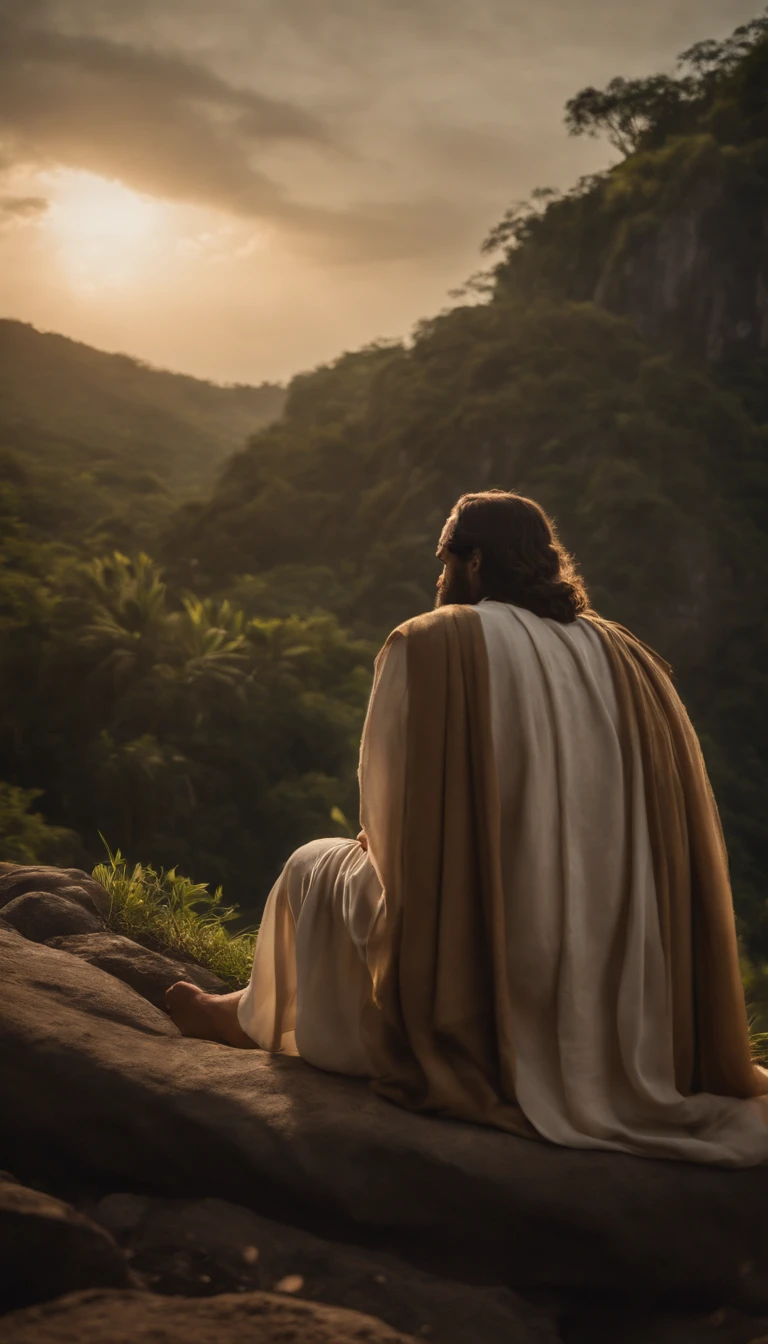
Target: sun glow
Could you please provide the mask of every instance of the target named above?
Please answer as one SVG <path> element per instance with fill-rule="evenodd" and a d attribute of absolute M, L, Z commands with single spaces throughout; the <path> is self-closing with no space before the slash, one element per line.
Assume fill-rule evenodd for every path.
<path fill-rule="evenodd" d="M 86 172 L 67 172 L 59 175 L 55 184 L 46 223 L 56 241 L 59 256 L 72 278 L 93 289 L 129 285 L 138 279 L 151 262 L 160 230 L 161 207 L 151 199 L 138 194 L 118 183 Z"/>

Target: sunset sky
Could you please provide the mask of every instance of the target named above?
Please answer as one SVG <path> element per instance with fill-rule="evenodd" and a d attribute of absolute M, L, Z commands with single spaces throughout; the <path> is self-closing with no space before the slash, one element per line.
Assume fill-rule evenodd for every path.
<path fill-rule="evenodd" d="M 479 266 L 478 245 L 506 207 L 538 186 L 563 187 L 612 160 L 606 142 L 569 139 L 562 124 L 563 102 L 583 85 L 673 67 L 674 54 L 700 38 L 721 36 L 762 8 L 756 0 L 424 0 L 0 0 L 0 313 L 171 368 L 226 381 L 282 379 L 370 340 L 407 334 L 415 321 L 446 306 L 449 291 Z"/>

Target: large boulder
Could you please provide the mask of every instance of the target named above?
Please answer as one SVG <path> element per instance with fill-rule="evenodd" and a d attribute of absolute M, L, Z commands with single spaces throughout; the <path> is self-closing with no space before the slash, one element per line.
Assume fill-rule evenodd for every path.
<path fill-rule="evenodd" d="M 45 939 L 51 945 L 86 961 L 122 981 L 159 1008 L 163 1008 L 165 992 L 172 985 L 182 979 L 193 982 L 208 993 L 221 993 L 227 990 L 225 983 L 216 975 L 205 969 L 147 949 L 127 937 L 107 932 L 94 932 Z"/>
<path fill-rule="evenodd" d="M 133 1283 L 125 1258 L 110 1235 L 101 1227 L 65 1203 L 46 1194 L 27 1188 L 0 1173 L 0 1311 L 48 1300 L 77 1289 L 89 1287 L 126 1287 Z"/>
<path fill-rule="evenodd" d="M 652 1313 L 641 1311 L 630 1314 L 609 1306 L 582 1309 L 565 1317 L 561 1324 L 563 1344 L 765 1344 L 768 1339 L 768 1320 L 756 1318 L 733 1309 L 720 1309 L 704 1314 L 700 1313 L 664 1311 Z"/>
<path fill-rule="evenodd" d="M 114 1193 L 99 1201 L 92 1210 L 92 1217 L 110 1231 L 128 1256 L 140 1281 L 153 1292 L 194 1296 L 259 1290 L 278 1291 L 287 1284 L 298 1297 L 366 1313 L 409 1335 L 428 1336 L 445 1344 L 556 1344 L 560 1338 L 551 1320 L 505 1288 L 476 1287 L 422 1273 L 391 1256 L 338 1244 L 265 1218 L 241 1206 L 218 1199 L 185 1200 L 152 1198 L 131 1193 Z"/>
<path fill-rule="evenodd" d="M 3 862 L 0 866 L 0 910 L 21 895 L 32 892 L 41 892 L 62 896 L 99 916 L 107 917 L 110 907 L 110 897 L 105 888 L 85 871 L 73 868 L 65 869 L 43 865 L 18 865 Z"/>
<path fill-rule="evenodd" d="M 424 1333 L 417 1336 L 397 1333 L 369 1315 L 295 1300 L 286 1295 L 258 1293 L 222 1295 L 203 1301 L 181 1297 L 166 1298 L 135 1292 L 102 1290 L 74 1293 L 40 1307 L 14 1312 L 0 1322 L 1 1344 L 137 1344 L 138 1340 L 163 1344 L 347 1344 L 397 1344 L 434 1339 L 435 1344 L 444 1344 L 443 1336 Z M 602 1320 L 584 1318 L 583 1325 L 576 1325 L 563 1336 L 564 1344 L 686 1344 L 764 1344 L 767 1322 L 752 1320 L 733 1312 L 722 1311 L 706 1316 L 666 1316 L 626 1318 L 606 1312 Z M 486 1344 L 486 1337 L 479 1329 L 472 1344 Z"/>
<path fill-rule="evenodd" d="M 78 958 L 0 932 L 0 980 L 4 990 L 0 1018 L 1 1136 L 8 1152 L 30 1163 L 54 1151 L 61 1162 L 98 1173 L 107 1190 L 141 1182 L 146 1189 L 227 1199 L 312 1231 L 389 1251 L 446 1277 L 517 1288 L 691 1303 L 714 1310 L 726 1303 L 768 1306 L 768 1248 L 766 1244 L 768 1168 L 736 1171 L 559 1148 L 481 1128 L 407 1113 L 375 1097 L 364 1082 L 318 1073 L 302 1061 L 181 1038 L 169 1019 L 118 981 Z"/>
<path fill-rule="evenodd" d="M 101 931 L 104 927 L 102 920 L 87 908 L 70 900 L 64 896 L 45 892 L 31 891 L 16 897 L 2 908 L 2 920 L 31 941 L 44 942 L 54 936 L 82 934 Z"/>
<path fill-rule="evenodd" d="M 340 1309 L 324 1307 L 270 1294 L 224 1295 L 202 1301 L 162 1297 L 130 1291 L 92 1291 L 72 1294 L 42 1307 L 15 1312 L 4 1319 L 0 1328 L 1 1344 L 135 1344 L 139 1340 L 168 1344 L 348 1344 L 406 1344 L 407 1338 L 374 1319 Z"/>

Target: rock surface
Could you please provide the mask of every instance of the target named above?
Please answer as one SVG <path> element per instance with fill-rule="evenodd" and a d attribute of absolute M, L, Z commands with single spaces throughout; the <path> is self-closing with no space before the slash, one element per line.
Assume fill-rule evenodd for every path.
<path fill-rule="evenodd" d="M 99 916 L 106 916 L 109 912 L 110 898 L 104 887 L 87 873 L 78 869 L 61 869 L 44 865 L 18 865 L 0 862 L 0 910 L 19 896 L 32 892 L 44 892 L 62 896 Z"/>
<path fill-rule="evenodd" d="M 66 1292 L 88 1287 L 124 1287 L 132 1284 L 125 1258 L 111 1237 L 104 1229 L 58 1199 L 28 1188 L 0 1174 L 0 1311 L 56 1298 Z"/>
<path fill-rule="evenodd" d="M 563 1328 L 563 1344 L 765 1344 L 768 1339 L 768 1318 L 757 1319 L 736 1311 L 723 1309 L 707 1313 L 661 1313 L 628 1315 L 614 1310 L 587 1310 L 578 1318 L 564 1321 Z"/>
<path fill-rule="evenodd" d="M 209 993 L 224 993 L 228 988 L 219 977 L 206 969 L 148 950 L 126 937 L 108 932 L 93 932 L 45 939 L 49 945 L 81 958 L 127 984 L 154 1005 L 163 1009 L 165 991 L 180 979 L 191 981 Z"/>
<path fill-rule="evenodd" d="M 347 1241 L 392 1250 L 421 1267 L 470 1282 L 640 1298 L 648 1308 L 658 1301 L 695 1302 L 702 1312 L 729 1303 L 768 1306 L 766 1227 L 768 1167 L 740 1172 L 563 1149 L 475 1127 L 408 1114 L 376 1098 L 363 1082 L 325 1075 L 296 1060 L 182 1039 L 169 1019 L 114 978 L 77 958 L 0 932 L 0 969 L 4 1002 L 0 1022 L 0 1072 L 4 1088 L 0 1134 L 10 1152 L 32 1161 L 54 1145 L 63 1161 L 98 1172 L 107 1189 L 135 1181 L 161 1192 L 227 1198 L 273 1217 Z"/>
<path fill-rule="evenodd" d="M 2 908 L 2 919 L 26 938 L 35 942 L 44 942 L 53 936 L 84 934 L 102 931 L 105 926 L 100 918 L 83 905 L 76 903 L 63 895 L 33 891 L 16 897 Z"/>
<path fill-rule="evenodd" d="M 292 1283 L 297 1297 L 370 1314 L 406 1334 L 435 1339 L 444 1344 L 557 1344 L 559 1337 L 553 1322 L 506 1289 L 474 1287 L 422 1274 L 391 1256 L 339 1245 L 264 1218 L 242 1207 L 219 1199 L 188 1200 L 158 1199 L 128 1193 L 109 1195 L 93 1208 L 92 1217 L 106 1227 L 125 1250 L 139 1279 L 150 1291 L 191 1297 L 256 1290 L 275 1291 L 281 1283 Z"/>
<path fill-rule="evenodd" d="M 136 1344 L 140 1340 L 161 1344 L 347 1344 L 405 1344 L 407 1337 L 366 1316 L 268 1294 L 224 1295 L 202 1301 L 163 1297 L 131 1291 L 97 1291 L 71 1294 L 45 1306 L 12 1313 L 0 1322 L 1 1344 Z"/>

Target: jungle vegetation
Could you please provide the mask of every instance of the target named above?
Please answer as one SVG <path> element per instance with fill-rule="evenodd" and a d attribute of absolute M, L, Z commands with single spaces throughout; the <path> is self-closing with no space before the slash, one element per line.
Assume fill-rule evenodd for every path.
<path fill-rule="evenodd" d="M 281 863 L 293 847 L 314 835 L 356 833 L 356 756 L 375 651 L 393 625 L 433 602 L 436 538 L 451 503 L 464 491 L 496 485 L 530 493 L 555 515 L 563 541 L 575 552 L 597 609 L 631 627 L 670 660 L 704 746 L 726 830 L 742 941 L 755 966 L 768 959 L 768 823 L 763 802 L 768 792 L 768 385 L 759 246 L 768 195 L 768 33 L 759 18 L 722 43 L 704 42 L 683 55 L 677 73 L 577 93 L 565 110 L 570 132 L 607 135 L 619 159 L 606 173 L 510 209 L 485 243 L 488 263 L 449 310 L 419 325 L 408 341 L 374 344 L 293 379 L 288 389 L 209 389 L 179 379 L 151 404 L 133 391 L 151 371 L 77 347 L 80 372 L 48 338 L 6 323 L 0 341 L 24 344 L 24 409 L 9 380 L 0 387 L 0 826 L 2 856 L 94 864 L 104 853 L 100 834 L 126 857 L 119 879 L 129 886 L 134 864 L 188 873 L 193 890 L 210 883 L 255 918 Z"/>

